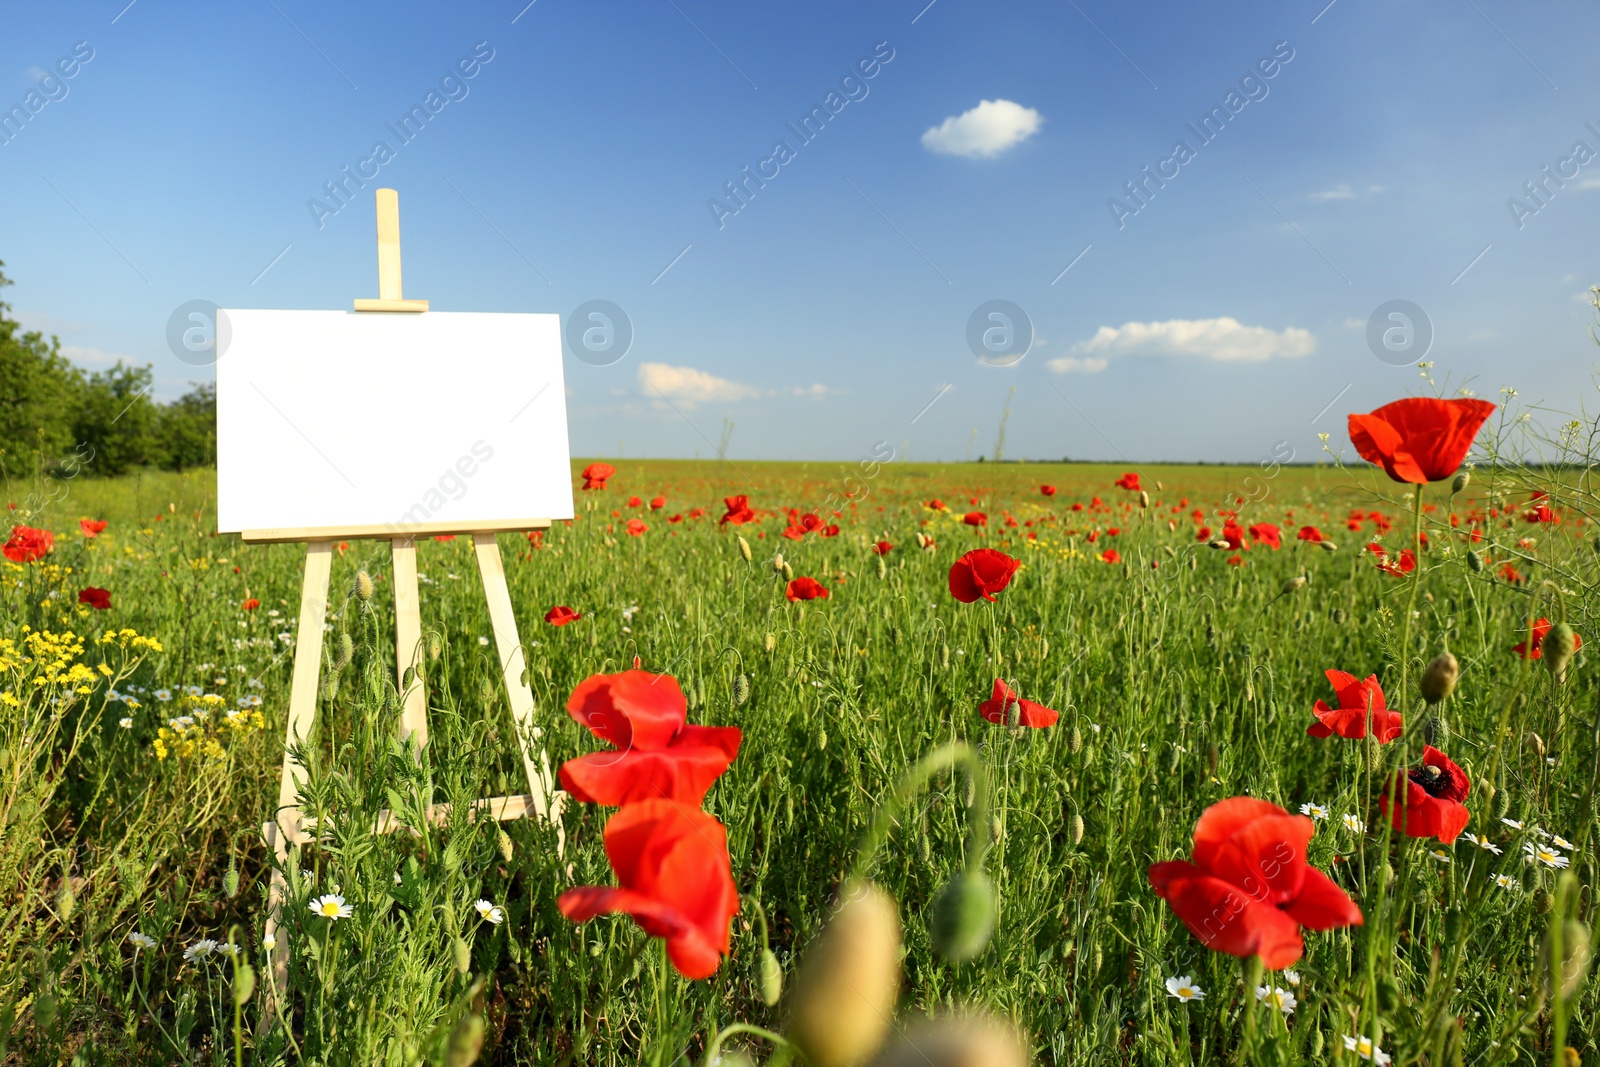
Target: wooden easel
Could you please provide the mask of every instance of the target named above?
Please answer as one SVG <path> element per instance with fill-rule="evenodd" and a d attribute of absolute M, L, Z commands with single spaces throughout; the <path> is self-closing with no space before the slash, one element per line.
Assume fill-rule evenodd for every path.
<path fill-rule="evenodd" d="M 502 531 L 544 529 L 552 525 L 549 519 L 520 519 L 479 523 L 466 528 L 448 522 L 381 526 L 248 530 L 240 535 L 245 543 L 308 542 L 299 614 L 281 780 L 275 819 L 263 824 L 263 838 L 283 866 L 290 845 L 316 840 L 318 828 L 298 810 L 296 776 L 305 770 L 291 755 L 290 745 L 309 736 L 315 716 L 333 548 L 336 540 L 391 538 L 396 622 L 397 671 L 400 681 L 417 660 L 422 638 L 415 538 L 441 534 L 471 535 L 484 588 L 528 788 L 527 794 L 482 799 L 474 807 L 498 821 L 533 815 L 555 823 L 560 841 L 559 813 L 565 794 L 554 791 L 547 754 L 541 749 L 535 758 L 528 745 L 543 736 L 534 719 L 534 700 L 525 676 L 525 662 L 495 534 Z M 354 300 L 355 312 L 426 313 L 428 300 L 403 299 L 397 191 L 381 188 L 376 192 L 379 298 Z M 425 686 L 417 680 L 402 690 L 401 731 L 420 750 L 428 741 Z M 287 886 L 281 869 L 272 871 L 265 934 L 275 935 Z M 275 992 L 281 996 L 287 973 L 287 944 L 277 944 L 272 951 Z M 389 811 L 380 812 L 374 832 L 386 833 L 405 828 Z M 429 807 L 429 822 L 441 825 L 449 815 L 448 805 L 436 804 Z"/>

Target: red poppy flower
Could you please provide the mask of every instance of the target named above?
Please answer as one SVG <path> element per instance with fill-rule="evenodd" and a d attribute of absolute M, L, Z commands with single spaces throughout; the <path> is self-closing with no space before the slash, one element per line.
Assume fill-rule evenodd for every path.
<path fill-rule="evenodd" d="M 1004 590 L 1020 567 L 1022 562 L 994 549 L 980 548 L 966 553 L 952 565 L 948 580 L 951 594 L 961 603 L 972 603 L 981 598 L 994 601 L 994 594 Z"/>
<path fill-rule="evenodd" d="M 830 538 L 838 536 L 841 531 L 837 524 L 830 524 L 821 528 L 818 532 L 821 537 Z"/>
<path fill-rule="evenodd" d="M 604 490 L 608 479 L 616 473 L 615 469 L 612 465 L 601 462 L 589 464 L 581 473 L 585 480 L 582 490 Z"/>
<path fill-rule="evenodd" d="M 455 540 L 458 535 L 452 534 L 444 534 L 440 535 L 435 535 L 433 539 L 437 542 L 446 542 Z"/>
<path fill-rule="evenodd" d="M 1342 888 L 1306 862 L 1306 847 L 1315 826 L 1309 817 L 1293 815 L 1264 800 L 1237 796 L 1209 807 L 1195 826 L 1192 861 L 1171 861 L 1154 864 L 1147 872 L 1152 886 L 1189 930 L 1210 949 L 1241 957 L 1260 956 L 1267 970 L 1292 966 L 1304 953 L 1301 929 L 1324 930 L 1364 923 L 1361 911 Z"/>
<path fill-rule="evenodd" d="M 980 715 L 987 721 L 1003 725 L 1008 724 L 1011 704 L 1017 706 L 1020 725 L 1035 728 L 1042 728 L 1054 725 L 1058 721 L 1059 713 L 1032 701 L 1021 698 L 1000 679 L 995 679 L 991 697 L 980 704 Z"/>
<path fill-rule="evenodd" d="M 1114 482 L 1117 486 L 1134 492 L 1142 491 L 1140 483 L 1140 475 L 1135 472 L 1128 472 Z"/>
<path fill-rule="evenodd" d="M 795 541 L 799 541 L 803 540 L 806 531 L 801 527 L 790 524 L 783 530 L 781 536 L 787 539 Z"/>
<path fill-rule="evenodd" d="M 1315 543 L 1320 543 L 1326 540 L 1325 536 L 1316 526 L 1302 526 L 1297 535 L 1297 540 Z"/>
<path fill-rule="evenodd" d="M 642 520 L 637 518 L 633 518 L 628 521 L 626 525 L 627 532 L 630 536 L 637 537 L 643 536 L 649 528 L 647 524 Z"/>
<path fill-rule="evenodd" d="M 50 531 L 18 525 L 14 527 L 10 537 L 0 550 L 9 561 L 20 563 L 34 562 L 43 558 L 53 550 L 54 535 Z"/>
<path fill-rule="evenodd" d="M 939 499 L 935 498 L 927 502 L 925 506 L 928 510 L 942 511 L 947 510 L 945 504 Z"/>
<path fill-rule="evenodd" d="M 253 611 L 259 609 L 260 603 L 257 598 L 252 597 L 245 600 L 241 605 L 241 609 L 245 611 Z"/>
<path fill-rule="evenodd" d="M 809 577 L 799 577 L 788 582 L 786 589 L 786 596 L 791 601 L 809 601 L 815 599 L 826 599 L 830 597 L 830 591 L 814 579 Z"/>
<path fill-rule="evenodd" d="M 667 502 L 665 497 L 657 495 L 650 502 L 650 506 L 652 510 L 659 510 L 665 508 Z"/>
<path fill-rule="evenodd" d="M 884 539 L 875 543 L 872 547 L 873 552 L 880 556 L 886 556 L 893 550 L 893 545 Z"/>
<path fill-rule="evenodd" d="M 1041 485 L 1040 490 L 1041 494 L 1046 497 L 1053 497 L 1057 492 L 1057 487 L 1052 485 Z"/>
<path fill-rule="evenodd" d="M 527 532 L 527 538 L 532 548 L 538 549 L 543 547 L 544 530 L 533 530 Z"/>
<path fill-rule="evenodd" d="M 1228 518 L 1224 527 L 1218 536 L 1227 542 L 1227 547 L 1232 550 L 1237 551 L 1248 547 L 1244 529 L 1240 527 L 1234 519 Z"/>
<path fill-rule="evenodd" d="M 1113 564 L 1121 562 L 1122 558 L 1119 552 L 1115 548 L 1110 548 L 1101 553 L 1100 559 L 1106 563 Z"/>
<path fill-rule="evenodd" d="M 87 605 L 96 610 L 108 610 L 111 606 L 111 597 L 109 591 L 98 587 L 87 587 L 78 593 L 78 603 Z"/>
<path fill-rule="evenodd" d="M 1336 733 L 1343 738 L 1357 740 L 1366 738 L 1370 719 L 1373 734 L 1381 745 L 1392 741 L 1402 733 L 1403 721 L 1400 713 L 1387 709 L 1384 694 L 1375 674 L 1359 682 L 1355 676 L 1342 671 L 1329 669 L 1325 673 L 1335 690 L 1337 707 L 1331 707 L 1319 698 L 1312 710 L 1318 721 L 1307 728 L 1307 735 L 1324 739 Z"/>
<path fill-rule="evenodd" d="M 578 801 L 617 806 L 663 798 L 698 804 L 737 754 L 743 736 L 739 728 L 688 725 L 686 701 L 678 682 L 669 675 L 656 675 L 636 669 L 609 675 L 593 675 L 577 686 L 566 705 L 570 715 L 615 749 L 591 753 L 563 763 L 558 773 L 563 788 Z"/>
<path fill-rule="evenodd" d="M 642 500 L 637 496 L 629 496 L 626 506 L 632 508 L 636 508 L 642 506 Z"/>
<path fill-rule="evenodd" d="M 725 498 L 726 513 L 720 520 L 721 524 L 741 525 L 752 521 L 756 518 L 753 510 L 749 507 L 747 495 L 738 495 Z"/>
<path fill-rule="evenodd" d="M 1274 524 L 1262 522 L 1254 524 L 1248 528 L 1249 536 L 1258 543 L 1263 543 L 1275 550 L 1281 549 L 1281 529 Z"/>
<path fill-rule="evenodd" d="M 1380 799 L 1380 810 L 1391 817 L 1391 823 L 1395 830 L 1411 837 L 1438 837 L 1444 844 L 1451 844 L 1468 824 L 1471 814 L 1462 803 L 1470 793 L 1470 782 L 1465 772 L 1444 754 L 1430 745 L 1425 745 L 1422 766 L 1396 777 Z M 1390 795 L 1397 790 L 1399 800 L 1390 813 Z"/>
<path fill-rule="evenodd" d="M 1542 658 L 1542 644 L 1552 625 L 1548 618 L 1541 617 L 1533 623 L 1528 639 L 1513 646 L 1513 651 L 1524 658 L 1534 660 Z M 1582 648 L 1582 638 L 1574 632 L 1574 649 Z"/>
<path fill-rule="evenodd" d="M 554 626 L 562 626 L 583 618 L 582 614 L 565 605 L 558 605 L 551 608 L 544 616 L 545 621 Z"/>
<path fill-rule="evenodd" d="M 82 519 L 80 522 L 80 528 L 85 537 L 93 538 L 106 529 L 108 524 L 106 520 L 100 520 Z"/>
<path fill-rule="evenodd" d="M 1461 466 L 1472 446 L 1476 434 L 1496 406 L 1486 401 L 1467 398 L 1449 400 L 1421 397 L 1397 400 L 1368 414 L 1349 414 L 1348 433 L 1359 454 L 1369 462 L 1382 467 L 1390 478 L 1401 483 L 1422 484 L 1451 477 Z"/>
<path fill-rule="evenodd" d="M 605 850 L 619 887 L 583 886 L 565 891 L 557 900 L 563 915 L 580 923 L 602 914 L 621 912 L 630 916 L 648 935 L 664 938 L 671 964 L 688 979 L 710 978 L 729 949 L 729 927 L 740 903 L 732 876 L 725 828 L 716 818 L 688 805 L 660 799 L 629 805 L 611 817 L 604 830 Z"/>
<path fill-rule="evenodd" d="M 1405 549 L 1400 552 L 1398 557 L 1390 557 L 1381 544 L 1374 542 L 1367 545 L 1367 550 L 1376 557 L 1377 566 L 1386 573 L 1395 576 L 1403 576 L 1414 571 L 1416 567 L 1416 558 L 1413 550 Z"/>
<path fill-rule="evenodd" d="M 967 525 L 977 527 L 983 527 L 987 525 L 988 518 L 985 513 L 977 511 L 972 511 L 963 516 L 962 522 Z"/>

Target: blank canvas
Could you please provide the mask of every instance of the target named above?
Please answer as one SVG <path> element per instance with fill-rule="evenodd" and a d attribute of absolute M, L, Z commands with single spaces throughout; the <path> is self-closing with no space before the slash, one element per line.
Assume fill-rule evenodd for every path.
<path fill-rule="evenodd" d="M 221 532 L 292 528 L 326 529 L 444 522 L 464 531 L 478 523 L 574 517 L 558 315 L 426 312 L 415 314 L 230 309 L 217 312 L 218 522 Z"/>

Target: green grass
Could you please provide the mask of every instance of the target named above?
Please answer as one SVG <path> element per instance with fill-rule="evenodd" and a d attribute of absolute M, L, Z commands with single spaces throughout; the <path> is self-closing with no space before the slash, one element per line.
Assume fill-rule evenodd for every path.
<path fill-rule="evenodd" d="M 740 725 L 745 746 L 705 803 L 725 825 L 740 895 L 760 901 L 786 973 L 821 926 L 876 810 L 918 758 L 953 740 L 972 744 L 987 766 L 996 840 L 985 861 L 1000 903 L 993 941 L 971 962 L 949 964 L 931 948 L 930 904 L 966 854 L 965 783 L 945 774 L 912 800 L 876 857 L 872 878 L 897 898 L 906 941 L 901 1016 L 972 1003 L 1015 1022 L 1041 1064 L 1325 1063 L 1344 1056 L 1342 1035 L 1378 1033 L 1396 1063 L 1561 1063 L 1557 1029 L 1587 1062 L 1600 1055 L 1592 986 L 1557 1006 L 1544 991 L 1546 930 L 1570 907 L 1587 923 L 1594 899 L 1595 682 L 1581 651 L 1563 686 L 1510 652 L 1533 616 L 1587 620 L 1596 569 L 1579 512 L 1593 503 L 1580 482 L 1554 485 L 1564 524 L 1488 526 L 1477 571 L 1447 514 L 1526 500 L 1536 472 L 1482 474 L 1462 497 L 1433 485 L 1421 577 L 1387 577 L 1344 521 L 1355 508 L 1393 518 L 1383 544 L 1396 553 L 1411 537 L 1408 499 L 1365 468 L 1142 467 L 1150 508 L 1112 484 L 1124 468 L 1087 465 L 856 465 L 622 461 L 607 491 L 579 494 L 580 521 L 555 526 L 537 549 L 519 534 L 499 537 L 551 766 L 597 747 L 562 708 L 583 678 L 640 664 L 681 679 L 695 723 Z M 388 544 L 356 541 L 334 559 L 331 631 L 306 805 L 337 827 L 329 844 L 292 856 L 285 936 L 293 949 L 288 998 L 270 997 L 260 940 L 271 858 L 258 836 L 275 803 L 304 550 L 215 536 L 213 471 L 10 486 L 59 537 L 46 564 L 1 565 L 0 631 L 130 628 L 164 646 L 57 716 L 33 694 L 6 729 L 0 1028 L 14 1063 L 443 1062 L 481 1013 L 487 1063 L 697 1063 L 711 1034 L 735 1020 L 781 1031 L 784 1009 L 760 998 L 761 927 L 752 908 L 735 917 L 731 956 L 709 981 L 683 981 L 625 917 L 571 925 L 555 907 L 563 888 L 615 884 L 599 840 L 608 810 L 569 804 L 562 857 L 549 826 L 467 821 L 471 798 L 525 791 L 469 539 L 421 545 L 423 619 L 439 650 L 423 667 L 434 739 L 421 766 L 396 742 Z M 1239 794 L 1330 808 L 1309 849 L 1367 914 L 1363 927 L 1309 934 L 1288 1025 L 1243 995 L 1241 961 L 1206 951 L 1149 888 L 1148 865 L 1189 854 L 1193 822 L 1210 803 Z M 1305 736 L 1328 667 L 1378 676 L 1409 729 L 1379 754 L 1389 769 L 1415 764 L 1426 732 L 1473 777 L 1471 830 L 1500 844 L 1501 857 L 1459 841 L 1453 849 L 1383 833 L 1363 744 Z M 258 693 L 265 726 L 226 740 L 221 757 L 152 754 L 172 708 L 152 694 L 192 685 L 226 700 Z M 958 604 L 945 589 L 950 563 L 979 544 L 1016 554 L 1026 565 L 996 603 Z M 1215 531 L 1219 506 L 1285 527 L 1283 550 L 1216 551 L 1195 540 L 1195 508 Z M 996 677 L 1062 714 L 1056 727 L 1014 734 L 977 714 Z M 1569 904 L 1553 871 L 1528 866 L 1504 815 L 1567 837 L 1578 890 Z M 377 809 L 455 801 L 453 823 L 417 837 L 369 832 Z M 1429 720 L 1415 691 L 1421 665 L 1447 647 L 1462 661 L 1460 686 Z M 785 512 L 852 494 L 834 538 L 781 539 Z M 184 946 L 233 936 L 258 978 L 234 1019 L 235 968 L 215 955 L 185 963 Z M 791 604 L 769 561 L 780 550 L 793 569 L 830 587 L 830 599 Z M 777 514 L 736 530 L 715 522 L 733 493 Z M 356 911 L 331 926 L 305 905 L 335 884 Z M 1208 997 L 1185 1005 L 1165 995 L 1166 977 L 1189 974 Z M 112 610 L 93 613 L 72 603 L 86 584 L 111 590 Z M 1309 522 L 1338 542 L 1332 553 L 1292 539 Z M 471 903 L 481 897 L 505 907 L 503 925 L 480 924 Z M 541 620 L 558 603 L 585 615 L 559 630 Z M 352 594 L 359 569 L 379 579 L 370 604 Z M 111 522 L 93 543 L 75 532 L 83 516 Z M 136 711 L 106 698 L 108 684 L 142 702 Z M 982 534 L 958 518 L 970 509 L 990 515 Z M 1497 569 L 1508 559 L 1527 580 L 1510 585 Z M 1365 835 L 1343 828 L 1345 812 L 1366 820 Z M 132 930 L 158 941 L 135 954 Z M 894 543 L 881 568 L 871 542 Z"/>

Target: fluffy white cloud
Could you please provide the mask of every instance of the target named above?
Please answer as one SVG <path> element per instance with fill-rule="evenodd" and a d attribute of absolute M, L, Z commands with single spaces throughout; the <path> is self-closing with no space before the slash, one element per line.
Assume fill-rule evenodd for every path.
<path fill-rule="evenodd" d="M 1367 187 L 1364 194 L 1358 191 L 1348 183 L 1341 183 L 1331 188 L 1310 193 L 1308 199 L 1315 203 L 1324 203 L 1332 201 L 1355 200 L 1364 196 L 1374 196 L 1384 191 L 1385 186 L 1374 184 Z"/>
<path fill-rule="evenodd" d="M 1292 327 L 1279 331 L 1259 326 L 1245 326 L 1230 316 L 1198 320 L 1171 320 L 1145 323 L 1130 322 L 1116 328 L 1102 325 L 1091 339 L 1073 345 L 1073 352 L 1090 355 L 1169 356 L 1191 357 L 1224 362 L 1260 362 L 1275 358 L 1296 358 L 1311 354 L 1316 348 L 1316 339 L 1308 330 Z"/>
<path fill-rule="evenodd" d="M 1109 364 L 1109 360 L 1102 357 L 1058 357 L 1047 362 L 1047 366 L 1051 371 L 1062 374 L 1075 373 L 1091 374 L 1098 373 L 1105 370 Z"/>
<path fill-rule="evenodd" d="M 661 363 L 643 363 L 638 367 L 637 380 L 641 391 L 652 397 L 658 396 L 687 403 L 739 401 L 760 396 L 761 391 L 751 386 L 726 379 L 689 367 L 676 367 Z"/>
<path fill-rule="evenodd" d="M 921 137 L 922 146 L 933 153 L 962 156 L 968 158 L 992 158 L 1035 133 L 1043 122 L 1040 112 L 1008 100 L 984 100 L 976 107 L 960 115 L 946 118 L 942 124 L 928 129 Z"/>

